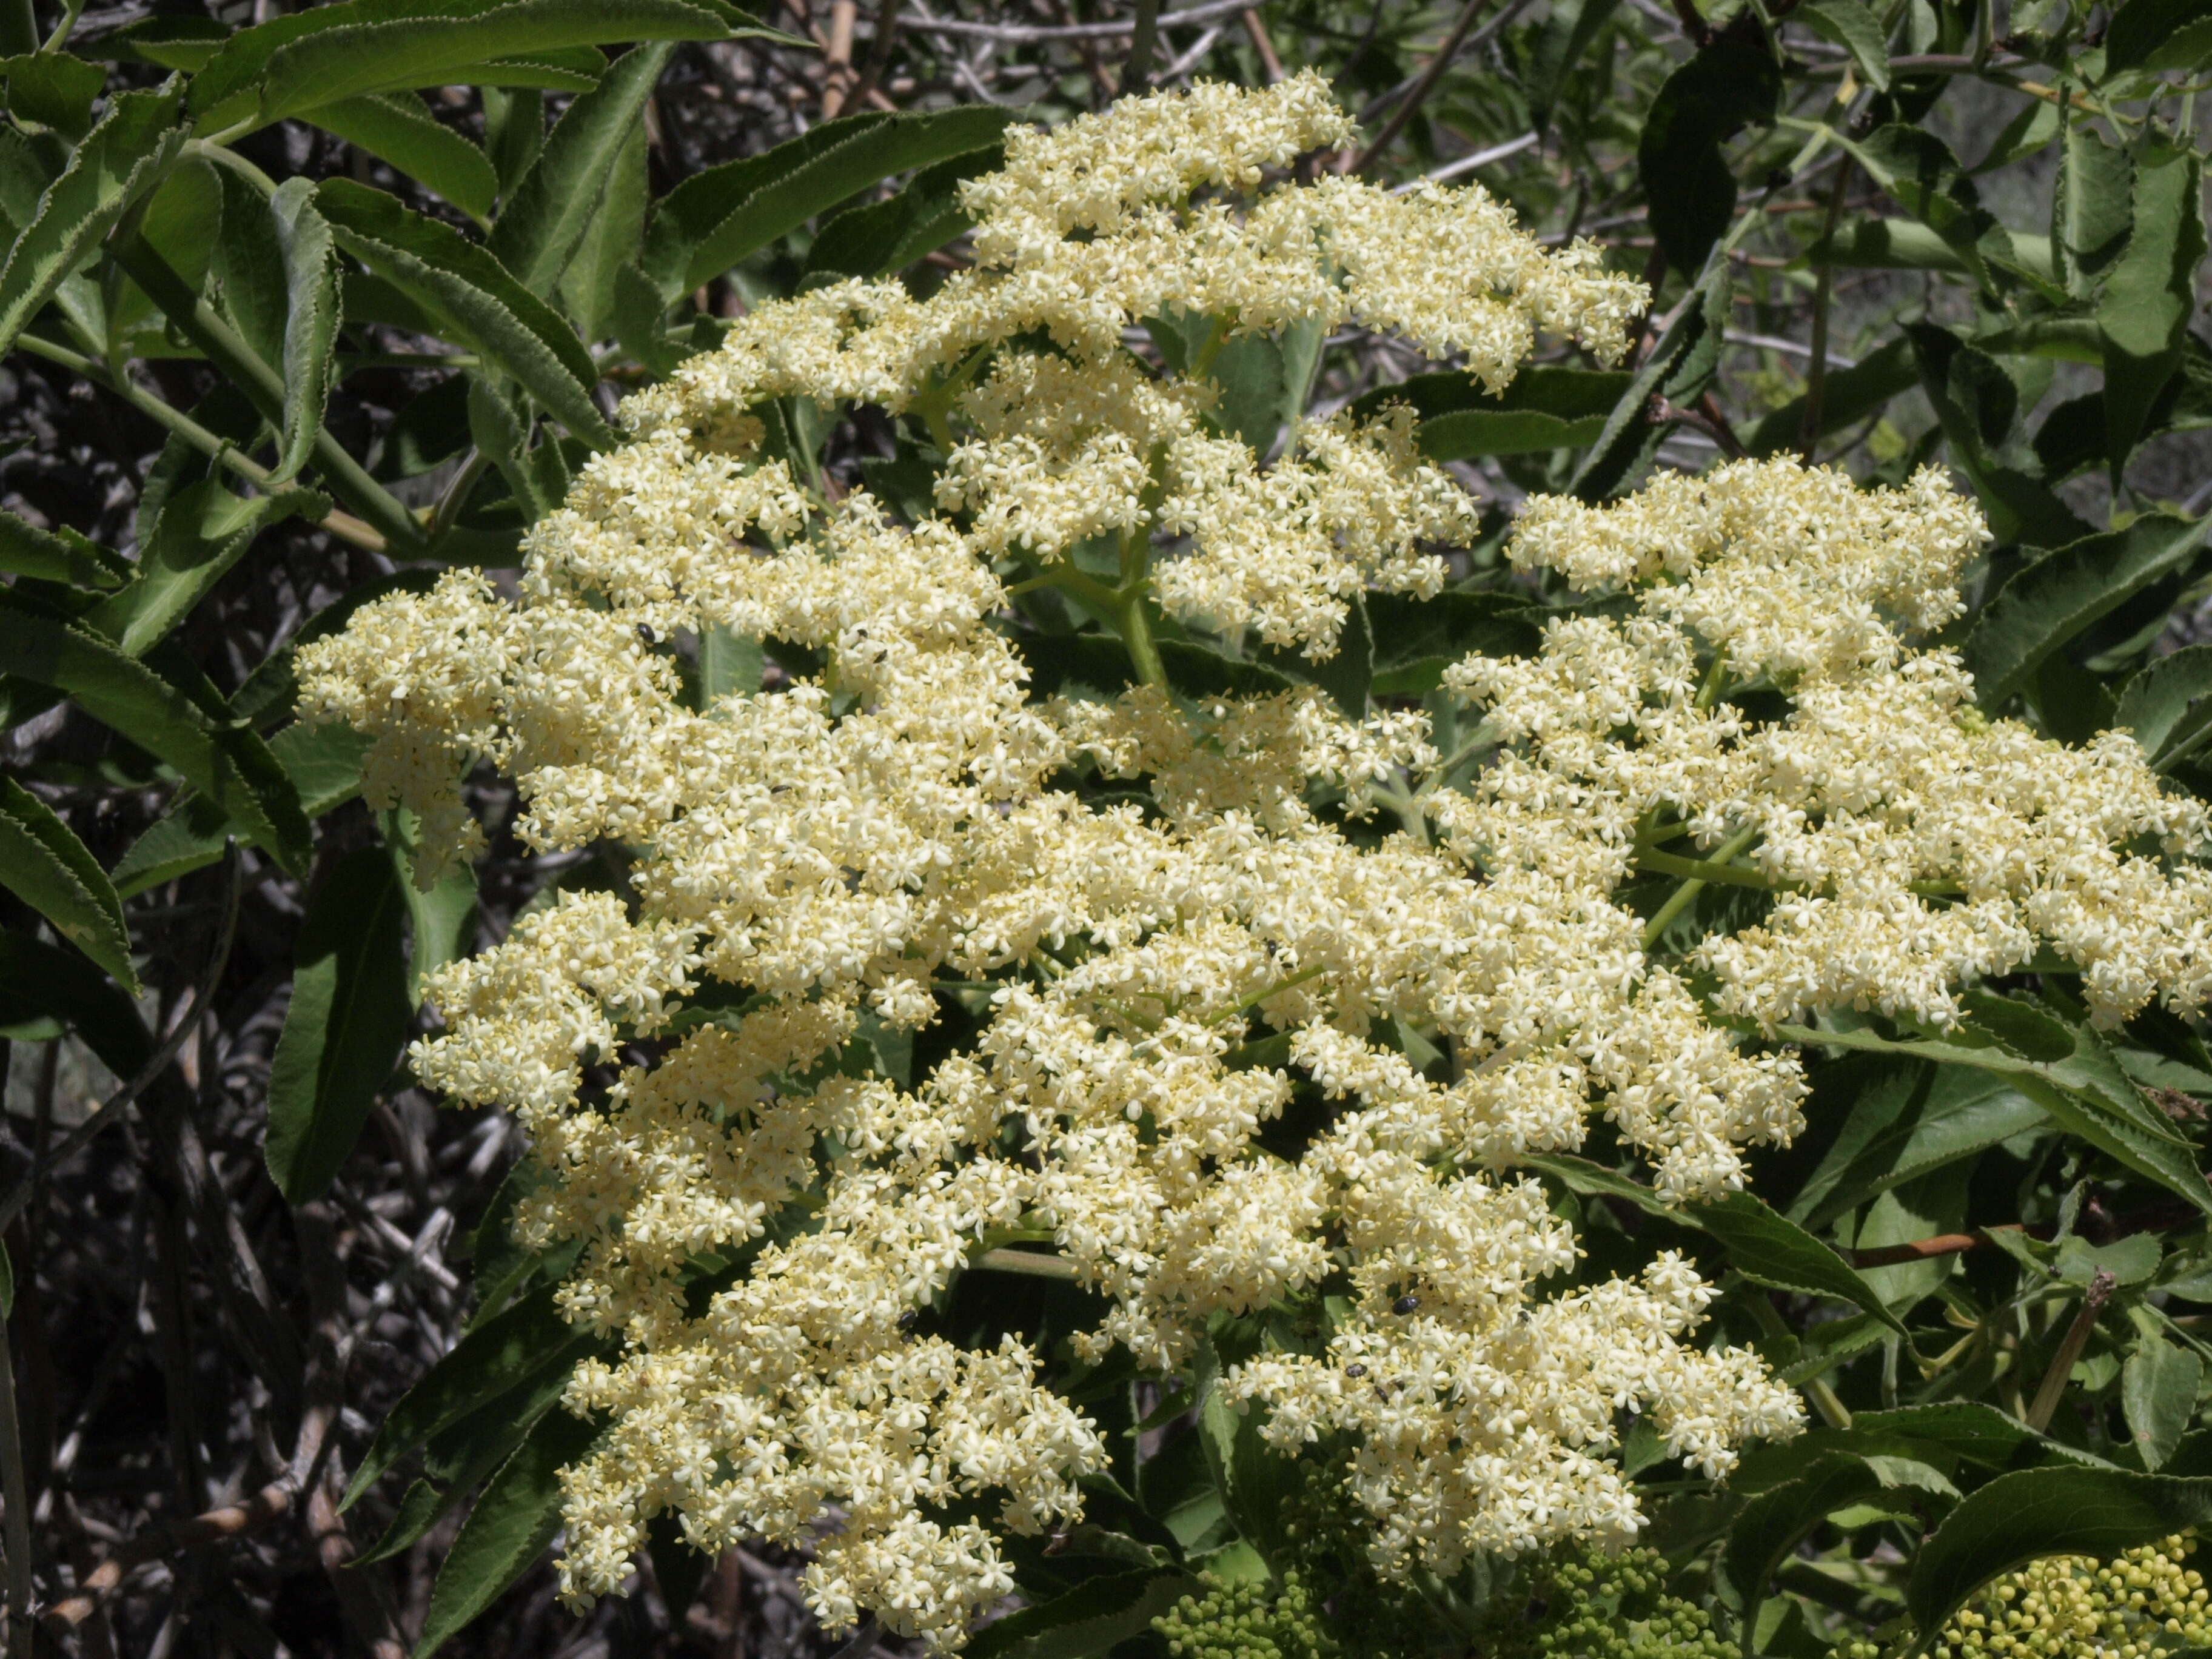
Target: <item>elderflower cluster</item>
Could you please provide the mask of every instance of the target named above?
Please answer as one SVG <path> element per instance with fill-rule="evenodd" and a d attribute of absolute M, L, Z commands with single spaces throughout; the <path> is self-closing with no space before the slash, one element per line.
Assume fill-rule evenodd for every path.
<path fill-rule="evenodd" d="M 924 301 L 896 283 L 847 283 L 757 308 L 713 351 L 624 406 L 633 441 L 586 463 L 566 503 L 531 531 L 514 598 L 468 572 L 380 601 L 299 655 L 305 712 L 370 734 L 367 794 L 422 816 L 423 877 L 480 843 L 462 781 L 478 764 L 514 778 L 527 845 L 624 848 L 627 890 L 554 893 L 495 947 L 433 982 L 445 1030 L 414 1049 L 417 1076 L 455 1101 L 513 1110 L 550 1177 L 524 1208 L 525 1242 L 580 1245 L 560 1305 L 617 1348 L 575 1373 L 566 1404 L 602 1427 L 564 1480 L 568 1597 L 617 1590 L 656 1515 L 707 1552 L 760 1537 L 811 1550 L 806 1592 L 833 1628 L 864 1614 L 946 1649 L 1012 1583 L 1000 1539 L 1072 1525 L 1108 1447 L 1023 1340 L 970 1351 L 930 1331 L 931 1310 L 1007 1239 L 1041 1242 L 1103 1312 L 1066 1337 L 1075 1360 L 1189 1371 L 1214 1317 L 1327 1298 L 1330 1328 L 1314 1352 L 1265 1349 L 1218 1383 L 1280 1451 L 1341 1436 L 1374 1568 L 1393 1577 L 1642 1524 L 1612 1454 L 1631 1412 L 1698 1468 L 1725 1474 L 1744 1439 L 1795 1432 L 1802 1408 L 1752 1353 L 1700 1339 L 1711 1287 L 1672 1254 L 1626 1279 L 1594 1277 L 1526 1160 L 1578 1147 L 1601 1117 L 1673 1201 L 1741 1186 L 1744 1146 L 1790 1139 L 1805 1091 L 1794 1054 L 1745 1026 L 1850 1003 L 1947 1019 L 1955 985 L 2052 946 L 2081 963 L 2100 1013 L 2204 992 L 2204 877 L 2172 854 L 2203 834 L 2119 734 L 2075 751 L 1974 714 L 1958 661 L 1909 637 L 1949 616 L 1980 522 L 1935 476 L 1875 493 L 1789 463 L 1745 464 L 1602 507 L 1534 503 L 1511 556 L 1626 599 L 1555 617 L 1534 657 L 1461 661 L 1446 686 L 1480 711 L 1497 750 L 1462 787 L 1422 712 L 1352 709 L 1279 678 L 1194 697 L 1169 671 L 1255 641 L 1328 659 L 1363 589 L 1434 594 L 1476 529 L 1473 504 L 1419 451 L 1407 413 L 1299 424 L 1266 457 L 1221 429 L 1210 367 L 1224 338 L 1359 322 L 1503 383 L 1541 328 L 1614 352 L 1644 295 L 1580 249 L 1547 254 L 1478 188 L 1389 197 L 1352 181 L 1273 182 L 1299 152 L 1349 132 L 1316 80 L 1144 99 L 1010 143 L 1006 167 L 970 187 L 978 260 Z M 878 405 L 935 446 L 938 510 L 909 524 L 861 490 L 830 499 L 769 443 L 765 406 L 787 396 Z M 1684 872 L 1773 890 L 1756 922 L 1705 933 L 1650 895 Z M 1038 691 L 1038 663 L 1120 635 L 1136 686 Z M 773 684 L 708 681 L 693 641 L 732 635 L 775 642 Z M 1181 316 L 1203 337 L 1179 373 L 1123 344 L 1125 331 Z M 1112 633 L 1041 638 L 1014 592 L 1043 586 Z M 933 1059 L 916 1076 L 873 1058 L 918 1031 Z M 1741 687 L 1787 701 L 1759 718 L 1728 699 Z"/>

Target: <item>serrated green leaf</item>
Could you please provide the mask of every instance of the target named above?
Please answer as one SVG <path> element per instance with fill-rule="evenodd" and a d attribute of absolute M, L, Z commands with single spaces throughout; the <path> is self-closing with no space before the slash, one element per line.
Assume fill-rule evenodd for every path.
<path fill-rule="evenodd" d="M 135 995 L 139 983 L 131 958 L 131 936 L 112 884 L 80 839 L 51 808 L 10 777 L 0 775 L 0 883 L 45 916 L 58 933 Z"/>
<path fill-rule="evenodd" d="M 1648 202 L 1653 234 L 1674 269 L 1693 282 L 1701 275 L 1707 256 L 1735 215 L 1737 184 L 1721 145 L 1747 125 L 1772 121 L 1782 84 L 1774 59 L 1767 51 L 1726 38 L 1714 40 L 1669 75 L 1646 114 L 1638 148 L 1638 167 Z"/>
<path fill-rule="evenodd" d="M 376 1541 L 353 1559 L 356 1565 L 366 1565 L 398 1555 L 412 1547 L 459 1498 L 459 1492 L 443 1492 L 426 1480 L 414 1480 L 403 1495 L 392 1522 Z"/>
<path fill-rule="evenodd" d="M 1692 302 L 1685 304 L 1638 370 L 1591 445 L 1571 483 L 1571 492 L 1584 501 L 1599 501 L 1631 489 L 1650 466 L 1664 432 L 1650 420 L 1650 406 L 1656 397 L 1677 405 L 1693 405 L 1710 386 L 1717 368 L 1730 307 L 1731 274 L 1724 259 L 1706 272 Z"/>
<path fill-rule="evenodd" d="M 414 1659 L 425 1659 L 486 1609 L 535 1561 L 561 1528 L 559 1472 L 588 1451 L 599 1431 L 593 1424 L 556 1409 L 544 1415 L 497 1472 L 472 1510 L 440 1566 Z"/>
<path fill-rule="evenodd" d="M 71 155 L 68 166 L 41 194 L 34 215 L 16 239 L 0 272 L 0 356 L 11 350 L 22 331 L 82 264 L 132 203 L 158 179 L 185 141 L 178 120 L 182 88 L 173 84 L 159 90 L 117 94 L 100 122 Z"/>
<path fill-rule="evenodd" d="M 2016 247 L 2011 234 L 1980 202 L 1978 188 L 1940 137 L 1921 127 L 1892 122 L 1859 140 L 1840 136 L 1837 140 L 1899 205 L 1936 233 L 1983 287 L 2010 286 L 1998 277 L 2023 279 L 2039 287 L 2049 287 L 2049 277 Z"/>
<path fill-rule="evenodd" d="M 100 550 L 82 538 L 72 539 L 35 527 L 14 514 L 0 509 L 0 572 L 101 590 L 112 590 L 122 584 L 131 567 L 119 558 L 100 556 Z"/>
<path fill-rule="evenodd" d="M 2152 143 L 2136 152 L 2130 232 L 2124 250 L 2111 267 L 2098 300 L 2096 318 L 2104 348 L 2106 458 L 2116 478 L 2143 431 L 2147 415 L 2179 364 L 2188 322 L 2196 307 L 2195 273 L 2208 248 L 2203 217 L 2201 166 L 2196 155 Z"/>
<path fill-rule="evenodd" d="M 1491 394 L 1463 373 L 1420 375 L 1367 394 L 1351 406 L 1363 419 L 1398 401 L 1412 404 L 1420 422 L 1418 441 L 1424 453 L 1438 461 L 1493 455 L 1540 453 L 1560 447 L 1584 446 L 1597 440 L 1633 378 L 1628 372 L 1590 370 L 1539 365 L 1525 368 L 1500 394 Z"/>
<path fill-rule="evenodd" d="M 410 90 L 366 94 L 314 106 L 305 118 L 414 179 L 480 222 L 489 220 L 498 191 L 498 179 L 485 153 L 466 137 L 437 120 L 418 93 Z"/>
<path fill-rule="evenodd" d="M 1964 655 L 1982 706 L 1994 711 L 2025 686 L 2045 659 L 2132 596 L 2195 559 L 2203 524 L 2159 513 L 2142 516 L 2124 529 L 2087 538 L 2061 548 L 2018 572 L 1986 605 L 1965 641 Z"/>
<path fill-rule="evenodd" d="M 1889 59 L 1883 26 L 1863 0 L 1807 0 L 1790 15 L 1828 41 L 1848 51 L 1860 71 L 1861 78 L 1877 91 L 1887 91 L 1890 82 Z"/>
<path fill-rule="evenodd" d="M 1833 236 L 1818 240 L 1806 250 L 1808 264 L 1850 268 L 1898 269 L 1966 272 L 1971 268 L 1957 250 L 1933 228 L 1912 219 L 1889 218 L 1846 222 Z M 2014 257 L 2025 271 L 2048 281 L 2051 278 L 2051 247 L 2045 237 L 2013 233 L 2008 236 Z"/>
<path fill-rule="evenodd" d="M 1202 1582 L 1178 1568 L 1152 1568 L 1092 1577 L 1062 1595 L 995 1621 L 976 1635 L 965 1650 L 976 1659 L 1091 1659 L 1129 1639 L 1148 1634 L 1153 1620 L 1169 1612 L 1185 1596 L 1204 1594 Z"/>
<path fill-rule="evenodd" d="M 428 890 L 418 888 L 412 878 L 412 860 L 421 830 L 413 812 L 401 807 L 384 815 L 383 825 L 397 879 L 407 906 L 410 925 L 410 969 L 408 981 L 411 1002 L 421 1006 L 428 977 L 466 952 L 468 934 L 477 908 L 477 884 L 473 867 L 460 860 L 449 862 Z"/>
<path fill-rule="evenodd" d="M 761 155 L 707 169 L 685 179 L 656 205 L 641 264 L 665 299 L 696 288 L 819 213 L 890 176 L 977 150 L 997 139 L 1013 113 L 993 106 L 967 105 L 937 112 L 840 117 Z"/>
<path fill-rule="evenodd" d="M 2193 1350 L 2153 1335 L 2140 1336 L 2123 1366 L 2121 1399 L 2130 1431 L 2148 1469 L 2156 1471 L 2170 1459 L 2195 1417 L 2204 1371 L 2203 1358 Z"/>
<path fill-rule="evenodd" d="M 1621 1200 L 1662 1220 L 1697 1231 L 1705 1230 L 1698 1211 L 1691 1206 L 1668 1204 L 1652 1189 L 1628 1177 L 1577 1155 L 1564 1153 L 1528 1155 L 1520 1160 L 1521 1164 L 1554 1177 L 1571 1191 L 1587 1196 L 1604 1196 Z"/>
<path fill-rule="evenodd" d="M 282 355 L 283 392 L 282 443 L 272 483 L 291 478 L 308 459 L 320 429 L 334 371 L 337 332 L 341 317 L 338 259 L 331 228 L 316 206 L 313 190 L 304 179 L 295 178 L 281 185 L 268 204 L 281 257 L 287 291 Z"/>
<path fill-rule="evenodd" d="M 2114 724 L 2130 732 L 2155 769 L 2163 770 L 2196 749 L 2212 731 L 2212 646 L 2191 645 L 2155 659 L 2129 679 L 2120 694 Z"/>
<path fill-rule="evenodd" d="M 2105 68 L 2108 77 L 2132 71 L 2196 67 L 2212 49 L 2212 6 L 2204 0 L 2129 0 L 2114 13 L 2104 42 Z"/>
<path fill-rule="evenodd" d="M 410 0 L 345 0 L 273 20 L 234 35 L 195 79 L 189 106 L 203 131 L 251 130 L 340 100 L 382 92 L 469 82 L 477 72 L 536 64 L 575 72 L 566 55 L 605 44 L 650 40 L 714 40 L 774 35 L 738 9 L 714 0 L 448 0 L 432 15 Z"/>
<path fill-rule="evenodd" d="M 161 510 L 153 538 L 141 554 L 138 581 L 85 613 L 83 623 L 112 638 L 127 655 L 142 656 L 178 624 L 234 564 L 272 517 L 284 517 L 284 500 L 270 495 L 242 499 L 210 477 L 176 493 Z"/>
<path fill-rule="evenodd" d="M 2212 1190 L 2197 1167 L 2191 1146 L 2148 1105 L 2094 1035 L 2045 1019 L 2042 1023 L 2075 1046 L 2074 1053 L 2056 1060 L 2032 1059 L 1994 1040 L 1977 1043 L 1937 1040 L 1897 1041 L 1869 1030 L 1825 1031 L 1792 1025 L 1778 1026 L 1778 1033 L 1790 1040 L 1976 1067 L 2004 1076 L 2019 1091 L 2041 1106 L 2062 1128 L 2094 1146 L 2134 1172 L 2175 1193 L 2212 1216 Z M 2014 1006 L 2029 1018 L 2040 1018 L 2022 1005 Z"/>
<path fill-rule="evenodd" d="M 1724 1246 L 1728 1265 L 1753 1282 L 1771 1287 L 1847 1302 L 1882 1320 L 1902 1335 L 1905 1328 L 1869 1283 L 1832 1248 L 1747 1192 L 1739 1192 L 1690 1207 L 1696 1220 Z"/>
<path fill-rule="evenodd" d="M 2099 277 L 2126 246 L 2130 227 L 2134 163 L 2128 151 L 2108 143 L 2089 123 L 2069 116 L 2054 186 L 2051 244 L 2057 279 L 2078 297 L 2087 298 Z"/>
<path fill-rule="evenodd" d="M 18 119 L 49 127 L 70 138 L 81 138 L 89 129 L 91 106 L 104 88 L 106 76 L 100 69 L 63 51 L 22 53 L 0 59 L 0 76 L 7 81 L 7 110 Z"/>
<path fill-rule="evenodd" d="M 1984 1584 L 2034 1559 L 2054 1554 L 2083 1554 L 2105 1559 L 2212 1521 L 2212 1479 L 2184 1480 L 2114 1469 L 2059 1466 L 2001 1474 L 1967 1496 L 1925 1542 L 1915 1559 L 1906 1593 L 1907 1606 L 1921 1632 L 1933 1634 Z"/>
<path fill-rule="evenodd" d="M 1822 1069 L 1814 1079 L 1815 1098 L 1844 1118 L 1838 1135 L 1789 1207 L 1790 1218 L 1815 1229 L 1884 1192 L 2048 1123 L 2043 1109 L 1999 1077 L 1970 1069 L 1917 1065 L 1888 1057 L 1857 1056 Z"/>
<path fill-rule="evenodd" d="M 235 31 L 200 13 L 163 12 L 104 33 L 80 49 L 93 58 L 107 61 L 142 63 L 190 73 L 199 71 Z"/>
<path fill-rule="evenodd" d="M 673 51 L 672 46 L 653 44 L 636 46 L 611 66 L 594 89 L 574 99 L 550 131 L 529 168 L 509 194 L 488 242 L 490 252 L 531 292 L 548 295 L 560 281 L 600 204 L 623 151 L 641 131 L 644 106 Z"/>
<path fill-rule="evenodd" d="M 544 301 L 527 290 L 486 250 L 471 244 L 452 228 L 410 212 L 389 196 L 343 179 L 321 182 L 314 199 L 340 243 L 440 321 L 447 336 L 468 344 L 526 389 L 550 415 L 594 447 L 611 448 L 619 441 L 589 395 L 598 371 L 579 338 Z"/>
<path fill-rule="evenodd" d="M 321 1196 L 350 1152 L 404 1044 L 411 1014 L 402 927 L 406 906 L 389 858 L 381 848 L 366 848 L 349 854 L 335 867 L 310 902 L 295 950 L 293 991 L 270 1068 L 265 1162 L 280 1192 L 295 1205 Z"/>
<path fill-rule="evenodd" d="M 13 675 L 66 692 L 88 713 L 168 764 L 239 823 L 242 831 L 290 872 L 305 867 L 307 829 L 295 795 L 280 773 L 274 781 L 256 775 L 253 733 L 224 729 L 180 688 L 88 631 L 10 603 L 0 602 L 0 657 Z"/>

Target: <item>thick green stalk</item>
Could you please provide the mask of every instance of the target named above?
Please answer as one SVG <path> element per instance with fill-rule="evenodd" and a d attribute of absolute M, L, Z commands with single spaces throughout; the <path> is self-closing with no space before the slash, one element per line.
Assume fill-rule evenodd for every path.
<path fill-rule="evenodd" d="M 1653 947 L 1668 927 L 1707 884 L 1706 875 L 1694 873 L 1685 879 L 1647 924 L 1641 943 L 1646 951 Z M 1644 850 L 1638 854 L 1639 861 L 1663 870 L 1665 863 L 1686 864 L 1715 871 L 1751 845 L 1759 833 L 1755 827 L 1743 830 L 1717 850 L 1710 861 L 1676 860 L 1670 856 Z"/>
<path fill-rule="evenodd" d="M 115 377 L 103 364 L 27 331 L 16 343 L 22 349 L 68 368 L 116 396 L 259 489 L 276 489 L 271 473 L 240 452 L 233 442 L 216 434 L 126 378 Z M 380 553 L 388 550 L 387 538 L 362 520 L 334 508 L 316 522 L 330 533 L 353 544 Z"/>

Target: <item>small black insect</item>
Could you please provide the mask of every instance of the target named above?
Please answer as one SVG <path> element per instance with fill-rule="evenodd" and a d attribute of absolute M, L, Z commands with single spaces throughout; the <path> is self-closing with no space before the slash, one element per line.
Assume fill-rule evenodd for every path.
<path fill-rule="evenodd" d="M 1417 1310 L 1419 1305 L 1419 1297 L 1409 1292 L 1397 1299 L 1393 1304 L 1393 1313 L 1401 1316 L 1410 1315 Z"/>
<path fill-rule="evenodd" d="M 908 1332 L 914 1329 L 918 1323 L 920 1316 L 917 1310 L 909 1309 L 900 1315 L 896 1322 L 897 1328 L 902 1332 Z"/>
<path fill-rule="evenodd" d="M 647 624 L 641 623 L 636 626 L 636 633 L 642 642 L 650 647 L 657 643 L 658 637 L 653 628 Z"/>
<path fill-rule="evenodd" d="M 1345 1368 L 1345 1376 L 1348 1378 L 1356 1379 L 1364 1376 L 1367 1374 L 1367 1368 L 1364 1364 L 1355 1363 Z"/>

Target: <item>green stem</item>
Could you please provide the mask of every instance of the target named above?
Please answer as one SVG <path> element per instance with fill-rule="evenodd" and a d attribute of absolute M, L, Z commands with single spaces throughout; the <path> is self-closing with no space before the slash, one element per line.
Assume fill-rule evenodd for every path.
<path fill-rule="evenodd" d="M 1778 885 L 1759 872 L 1729 863 L 1730 853 L 1725 849 L 1711 859 L 1694 859 L 1663 852 L 1648 844 L 1638 848 L 1635 859 L 1640 866 L 1658 872 L 1707 884 L 1715 883 L 1771 890 Z M 1729 845 L 1738 852 L 1748 841 L 1738 841 Z"/>
<path fill-rule="evenodd" d="M 282 380 L 142 237 L 132 234 L 112 247 L 118 263 L 274 426 L 283 426 L 285 389 Z M 420 556 L 424 550 L 421 529 L 412 514 L 379 485 L 319 422 L 313 446 L 314 462 L 337 495 L 374 526 L 401 556 Z"/>
<path fill-rule="evenodd" d="M 1124 595 L 1120 605 L 1118 618 L 1123 640 L 1140 681 L 1165 691 L 1170 689 L 1169 678 L 1156 644 L 1144 606 L 1144 597 L 1142 591 Z"/>
<path fill-rule="evenodd" d="M 1811 326 L 1807 386 L 1800 433 L 1800 453 L 1807 464 L 1812 463 L 1820 433 L 1827 365 L 1827 349 L 1834 267 L 1832 260 L 1824 260 L 1818 272 Z M 1820 244 L 1826 246 L 1832 242 L 1844 198 L 1851 166 L 1848 158 L 1838 167 L 1826 209 Z"/>
<path fill-rule="evenodd" d="M 70 369 L 121 399 L 259 489 L 268 491 L 276 488 L 270 473 L 239 451 L 233 442 L 212 432 L 131 381 L 112 375 L 104 364 L 27 331 L 16 343 L 23 349 Z M 349 514 L 333 509 L 318 522 L 330 534 L 373 552 L 386 552 L 388 541 L 371 526 Z"/>
<path fill-rule="evenodd" d="M 70 38 L 84 9 L 85 0 L 64 0 L 64 15 L 40 49 L 45 53 L 58 52 Z"/>
<path fill-rule="evenodd" d="M 1672 923 L 1705 887 L 1707 880 L 1703 874 L 1693 874 L 1683 881 L 1647 925 L 1642 939 L 1643 948 L 1648 951 L 1655 945 Z M 1717 851 L 1711 862 L 1715 866 L 1723 866 L 1735 856 L 1749 847 L 1759 833 L 1755 827 L 1743 830 Z M 1699 861 L 1674 860 L 1671 855 L 1653 852 L 1638 854 L 1638 863 L 1650 862 L 1663 869 L 1657 860 L 1694 866 Z"/>

